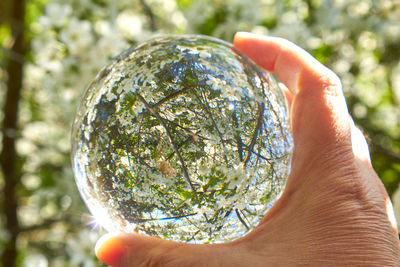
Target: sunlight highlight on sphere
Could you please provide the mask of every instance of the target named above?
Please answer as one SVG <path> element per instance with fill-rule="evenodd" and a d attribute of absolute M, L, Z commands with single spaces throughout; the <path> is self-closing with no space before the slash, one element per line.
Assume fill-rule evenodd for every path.
<path fill-rule="evenodd" d="M 124 52 L 100 72 L 87 89 L 77 113 L 72 134 L 72 162 L 78 188 L 89 209 L 98 222 L 108 231 L 137 232 L 168 239 L 194 243 L 219 243 L 237 239 L 256 226 L 283 190 L 289 170 L 293 144 L 289 128 L 288 113 L 284 97 L 275 80 L 226 42 L 213 38 L 195 35 L 172 35 L 153 39 Z"/>

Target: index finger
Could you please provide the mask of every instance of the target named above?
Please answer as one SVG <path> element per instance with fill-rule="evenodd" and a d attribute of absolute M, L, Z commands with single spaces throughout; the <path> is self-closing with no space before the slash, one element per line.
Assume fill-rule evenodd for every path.
<path fill-rule="evenodd" d="M 289 41 L 278 37 L 262 36 L 249 33 L 239 32 L 234 36 L 234 45 L 241 51 L 248 56 L 259 65 L 270 72 L 274 72 L 278 79 L 287 86 L 292 93 L 296 93 L 298 90 L 311 89 L 335 89 L 332 94 L 341 94 L 341 84 L 339 78 L 330 70 L 301 48 Z"/>
<path fill-rule="evenodd" d="M 324 151 L 329 147 L 333 147 L 337 150 L 338 140 L 342 143 L 343 147 L 348 147 L 351 141 L 348 137 L 350 132 L 350 121 L 345 99 L 343 94 L 340 80 L 332 71 L 319 62 L 303 49 L 292 43 L 282 38 L 262 36 L 248 33 L 236 33 L 234 40 L 234 44 L 236 48 L 249 57 L 259 65 L 269 71 L 274 72 L 277 77 L 294 95 L 291 107 L 291 120 L 292 132 L 297 150 L 312 155 L 317 151 Z"/>

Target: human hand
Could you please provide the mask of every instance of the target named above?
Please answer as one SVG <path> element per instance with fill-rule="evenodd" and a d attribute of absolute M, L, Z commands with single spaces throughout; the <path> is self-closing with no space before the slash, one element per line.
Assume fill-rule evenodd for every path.
<path fill-rule="evenodd" d="M 282 196 L 268 212 L 260 224 L 246 236 L 230 243 L 209 245 L 196 245 L 180 243 L 134 234 L 109 234 L 100 239 L 96 247 L 96 255 L 102 262 L 115 266 L 298 266 L 400 266 L 400 244 L 390 200 L 380 180 L 371 166 L 367 144 L 362 134 L 355 126 L 348 112 L 339 79 L 336 75 L 299 47 L 283 39 L 243 33 L 238 33 L 234 40 L 235 47 L 251 58 L 259 65 L 267 70 L 275 73 L 277 77 L 289 89 L 285 91 L 291 110 L 291 124 L 295 147 L 290 175 Z"/>

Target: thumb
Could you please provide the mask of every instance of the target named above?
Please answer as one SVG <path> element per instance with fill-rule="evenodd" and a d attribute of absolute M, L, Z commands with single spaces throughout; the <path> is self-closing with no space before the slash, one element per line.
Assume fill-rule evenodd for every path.
<path fill-rule="evenodd" d="M 96 244 L 96 255 L 103 263 L 113 266 L 154 266 L 162 262 L 166 263 L 173 260 L 175 256 L 171 256 L 173 251 L 178 251 L 183 244 L 151 237 L 148 237 L 136 234 L 110 233 L 103 236 Z M 169 259 L 164 258 L 168 255 Z M 168 251 L 171 253 L 166 253 Z"/>
<path fill-rule="evenodd" d="M 97 258 L 107 265 L 119 267 L 128 266 L 221 266 L 221 258 L 228 253 L 232 251 L 234 246 L 231 244 L 198 245 L 182 243 L 131 233 L 110 233 L 105 235 L 97 242 L 95 250 Z"/>
<path fill-rule="evenodd" d="M 120 265 L 128 251 L 128 247 L 126 246 L 124 241 L 115 234 L 110 233 L 103 236 L 97 241 L 95 249 L 95 253 L 98 259 L 104 263 L 108 265 L 115 266 Z"/>

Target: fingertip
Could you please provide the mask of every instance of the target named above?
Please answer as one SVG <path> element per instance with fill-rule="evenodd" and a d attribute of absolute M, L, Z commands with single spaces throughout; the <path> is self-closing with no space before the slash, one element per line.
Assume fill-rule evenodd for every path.
<path fill-rule="evenodd" d="M 234 35 L 233 39 L 233 43 L 236 48 L 245 53 L 249 50 L 249 43 L 248 41 L 255 38 L 254 34 L 252 34 L 248 32 L 238 32 Z"/>
<path fill-rule="evenodd" d="M 108 265 L 115 266 L 120 264 L 128 250 L 128 249 L 122 238 L 119 237 L 118 234 L 112 233 L 108 233 L 100 238 L 96 244 L 95 249 L 95 253 L 97 258 L 104 263 Z"/>
<path fill-rule="evenodd" d="M 276 59 L 277 53 L 277 47 L 269 45 L 276 42 L 277 37 L 263 36 L 247 32 L 237 32 L 233 39 L 234 46 L 239 50 L 250 58 L 256 63 L 263 68 L 269 71 L 274 72 L 274 63 Z"/>

